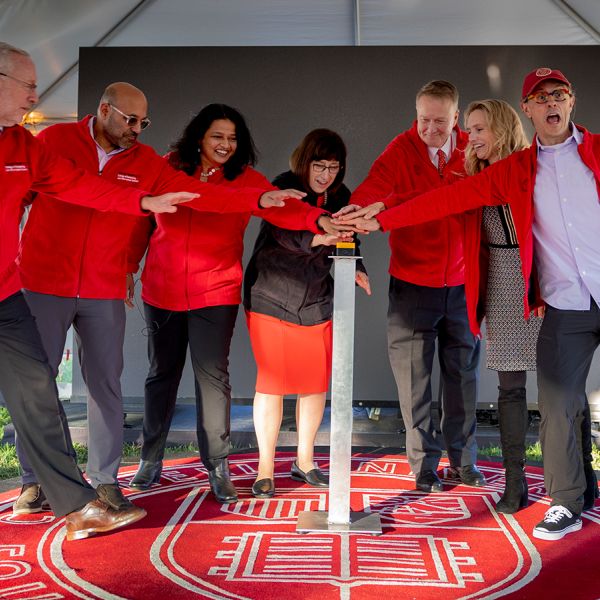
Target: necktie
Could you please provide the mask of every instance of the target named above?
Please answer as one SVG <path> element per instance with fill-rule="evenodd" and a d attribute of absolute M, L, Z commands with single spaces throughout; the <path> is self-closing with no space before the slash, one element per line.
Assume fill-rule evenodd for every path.
<path fill-rule="evenodd" d="M 440 176 L 443 176 L 443 172 L 447 164 L 446 157 L 445 153 L 440 149 L 439 148 L 437 152 L 438 160 L 438 172 Z"/>

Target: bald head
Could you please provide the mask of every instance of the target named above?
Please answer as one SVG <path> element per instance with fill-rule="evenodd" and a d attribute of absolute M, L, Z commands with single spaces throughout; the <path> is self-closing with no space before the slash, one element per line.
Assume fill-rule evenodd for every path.
<path fill-rule="evenodd" d="M 97 117 L 94 130 L 96 140 L 107 152 L 119 148 L 127 149 L 135 143 L 141 130 L 140 120 L 147 117 L 147 100 L 142 91 L 127 82 L 115 82 L 106 87 L 101 98 L 97 111 Z M 128 117 L 137 117 L 135 125 L 128 125 Z"/>
<path fill-rule="evenodd" d="M 143 102 L 147 108 L 147 101 L 145 96 L 140 89 L 126 82 L 116 82 L 107 86 L 100 100 L 99 110 L 103 103 L 118 105 L 122 102 L 124 103 L 131 102 Z"/>

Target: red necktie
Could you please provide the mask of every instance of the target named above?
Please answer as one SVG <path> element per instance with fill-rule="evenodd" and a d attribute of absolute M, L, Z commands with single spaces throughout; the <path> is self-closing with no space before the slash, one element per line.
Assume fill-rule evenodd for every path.
<path fill-rule="evenodd" d="M 447 164 L 446 157 L 445 153 L 440 149 L 439 148 L 437 152 L 438 160 L 438 172 L 440 176 L 443 176 L 443 172 Z"/>

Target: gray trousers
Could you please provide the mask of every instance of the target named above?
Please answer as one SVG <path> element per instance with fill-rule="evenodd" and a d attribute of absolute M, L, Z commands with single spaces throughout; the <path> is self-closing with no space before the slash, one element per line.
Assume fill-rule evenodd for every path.
<path fill-rule="evenodd" d="M 457 467 L 475 464 L 477 456 L 476 432 L 476 405 L 478 389 L 479 342 L 470 331 L 467 317 L 464 286 L 433 288 L 411 284 L 392 277 L 390 281 L 388 319 L 388 349 L 390 362 L 397 385 L 401 411 L 406 430 L 406 447 L 408 460 L 413 473 L 417 474 L 424 470 L 436 470 L 443 451 L 432 418 L 432 405 L 431 376 L 437 340 L 443 387 L 440 427 L 443 440 L 451 465 Z"/>
<path fill-rule="evenodd" d="M 27 303 L 20 292 L 0 301 L 0 387 L 22 446 L 31 458 L 31 463 L 57 518 L 78 509 L 96 498 L 96 494 L 84 479 L 72 457 L 72 447 L 68 429 L 63 426 L 64 411 L 58 399 L 56 387 L 39 334 Z"/>
<path fill-rule="evenodd" d="M 541 417 L 540 435 L 543 457 L 545 487 L 553 505 L 562 505 L 577 514 L 581 514 L 586 483 L 583 468 L 583 452 L 589 453 L 589 440 L 584 439 L 582 448 L 582 428 L 587 431 L 589 415 L 586 393 L 586 382 L 594 353 L 600 343 L 600 311 L 594 301 L 589 311 L 559 310 L 548 305 L 540 332 L 537 348 L 538 405 Z"/>
<path fill-rule="evenodd" d="M 67 298 L 25 291 L 26 300 L 36 321 L 53 376 L 57 374 L 62 357 L 68 328 L 73 325 L 75 331 L 82 374 L 88 390 L 87 408 L 88 424 L 88 458 L 86 473 L 93 485 L 116 483 L 122 453 L 123 439 L 123 407 L 120 380 L 123 368 L 123 347 L 125 327 L 125 309 L 123 300 L 108 300 Z M 22 467 L 24 483 L 36 482 L 36 478 L 26 455 L 17 438 L 17 452 Z"/>

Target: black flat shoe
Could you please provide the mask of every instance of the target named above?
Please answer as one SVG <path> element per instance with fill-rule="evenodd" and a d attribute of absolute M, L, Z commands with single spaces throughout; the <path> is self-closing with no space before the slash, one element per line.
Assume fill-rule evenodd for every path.
<path fill-rule="evenodd" d="M 162 471 L 162 461 L 151 461 L 141 460 L 137 472 L 128 485 L 128 487 L 132 488 L 145 490 L 150 488 L 155 483 L 159 483 Z"/>
<path fill-rule="evenodd" d="M 274 480 L 269 478 L 264 478 L 254 482 L 252 486 L 252 495 L 256 498 L 270 498 L 275 495 L 275 491 Z"/>
<path fill-rule="evenodd" d="M 422 470 L 416 477 L 415 481 L 417 489 L 426 493 L 438 493 L 443 491 L 443 486 L 436 472 L 432 470 Z"/>
<path fill-rule="evenodd" d="M 313 487 L 325 488 L 329 487 L 329 480 L 327 476 L 325 476 L 321 470 L 317 468 L 311 470 L 307 472 L 302 471 L 294 461 L 291 470 L 291 478 L 295 480 L 301 481 Z"/>

